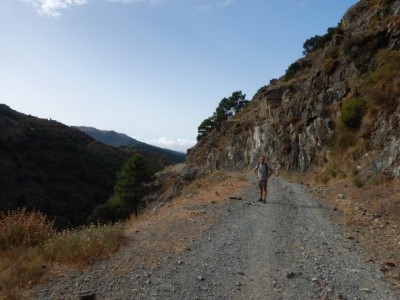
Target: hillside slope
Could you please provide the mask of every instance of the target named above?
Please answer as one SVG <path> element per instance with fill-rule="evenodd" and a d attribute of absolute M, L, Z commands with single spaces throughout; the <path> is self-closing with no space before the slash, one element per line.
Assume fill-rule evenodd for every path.
<path fill-rule="evenodd" d="M 355 176 L 361 184 L 371 181 L 378 181 L 383 177 L 400 178 L 400 1 L 361 0 L 347 11 L 338 26 L 327 32 L 306 55 L 290 65 L 285 75 L 278 79 L 271 80 L 269 85 L 260 88 L 248 106 L 203 138 L 188 152 L 187 161 L 189 165 L 200 166 L 208 170 L 240 168 L 254 165 L 259 155 L 263 154 L 275 169 L 305 172 L 325 168 L 334 175 Z"/>
<path fill-rule="evenodd" d="M 21 207 L 36 208 L 52 218 L 56 217 L 56 223 L 60 226 L 76 226 L 85 223 L 88 216 L 96 205 L 104 203 L 112 193 L 116 178 L 116 173 L 122 166 L 131 154 L 99 143 L 77 129 L 73 129 L 60 123 L 18 113 L 2 103 L 0 109 L 0 211 L 14 210 Z"/>

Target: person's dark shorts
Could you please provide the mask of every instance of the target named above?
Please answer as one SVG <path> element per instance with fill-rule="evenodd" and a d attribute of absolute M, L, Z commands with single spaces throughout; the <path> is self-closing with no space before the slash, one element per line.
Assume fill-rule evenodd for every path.
<path fill-rule="evenodd" d="M 268 180 L 266 179 L 264 180 L 259 180 L 258 183 L 260 189 L 267 190 L 267 182 Z"/>

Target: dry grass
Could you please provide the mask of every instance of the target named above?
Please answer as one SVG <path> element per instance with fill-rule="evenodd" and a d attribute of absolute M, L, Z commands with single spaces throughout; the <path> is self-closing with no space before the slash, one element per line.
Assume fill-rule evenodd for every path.
<path fill-rule="evenodd" d="M 6 214 L 2 213 L 0 215 L 0 248 L 4 250 L 17 247 L 28 247 L 37 245 L 47 240 L 55 233 L 54 226 L 54 221 L 49 221 L 45 215 L 40 212 L 34 210 L 29 212 L 25 207 L 16 211 L 11 211 Z"/>
<path fill-rule="evenodd" d="M 0 256 L 0 299 L 19 299 L 19 292 L 21 287 L 33 285 L 39 281 L 46 271 L 46 263 L 42 256 L 38 252 L 36 248 L 27 248 L 22 250 L 21 249 L 17 250 L 16 249 L 4 251 Z"/>
<path fill-rule="evenodd" d="M 323 167 L 315 174 L 314 179 L 317 183 L 321 183 L 325 184 L 329 182 L 332 179 L 338 178 L 343 179 L 347 177 L 347 175 L 345 171 L 343 171 L 341 167 L 334 163 L 335 164 L 328 164 Z"/>
<path fill-rule="evenodd" d="M 115 225 L 99 225 L 97 226 L 93 225 L 71 230 L 65 230 L 56 234 L 53 238 L 49 239 L 41 248 L 41 252 L 47 262 L 54 262 L 68 264 L 77 264 L 81 265 L 91 263 L 96 260 L 106 257 L 117 250 L 123 242 L 123 228 L 122 224 L 117 224 Z"/>
<path fill-rule="evenodd" d="M 28 211 L 24 208 L 16 211 L 12 211 L 7 214 L 2 214 L 0 221 L 0 245 L 2 251 L 0 255 L 0 299 L 19 299 L 21 290 L 40 281 L 54 263 L 61 264 L 76 264 L 81 265 L 106 256 L 118 249 L 123 241 L 123 230 L 122 225 L 105 226 L 93 226 L 57 233 L 54 228 L 54 221 L 49 221 L 44 214 L 36 211 Z"/>

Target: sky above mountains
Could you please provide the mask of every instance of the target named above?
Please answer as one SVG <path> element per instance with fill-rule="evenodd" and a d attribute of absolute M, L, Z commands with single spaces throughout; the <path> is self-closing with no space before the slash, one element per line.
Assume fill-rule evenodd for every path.
<path fill-rule="evenodd" d="M 70 126 L 91 126 L 103 130 L 112 130 L 126 134 L 141 141 L 173 150 L 184 151 L 195 144 L 198 127 L 203 120 L 211 116 L 221 100 L 236 91 L 241 91 L 249 101 L 258 90 L 272 79 L 281 77 L 290 64 L 302 56 L 303 44 L 308 38 L 326 33 L 327 28 L 336 26 L 347 9 L 358 1 L 354 0 L 123 0 L 0 0 L 0 7 L 0 101 L 17 111 L 39 117 L 53 119 Z"/>

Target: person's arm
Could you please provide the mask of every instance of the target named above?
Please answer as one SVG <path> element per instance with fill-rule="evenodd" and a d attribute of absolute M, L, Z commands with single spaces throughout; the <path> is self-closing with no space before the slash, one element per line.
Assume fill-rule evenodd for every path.
<path fill-rule="evenodd" d="M 268 168 L 268 178 L 271 177 L 271 176 L 273 173 L 272 169 L 270 168 Z"/>

